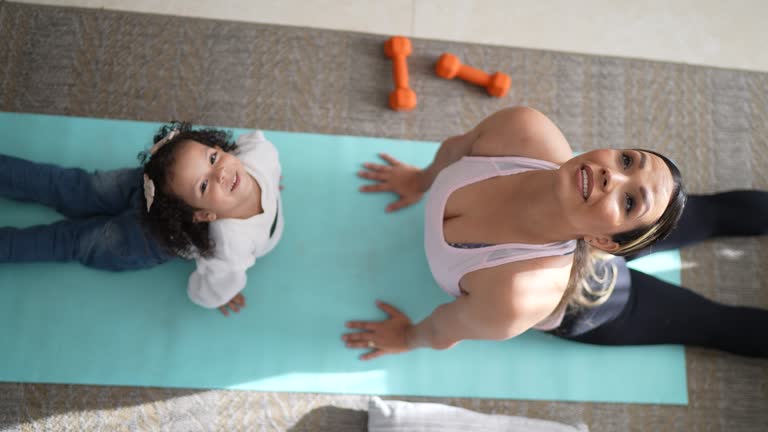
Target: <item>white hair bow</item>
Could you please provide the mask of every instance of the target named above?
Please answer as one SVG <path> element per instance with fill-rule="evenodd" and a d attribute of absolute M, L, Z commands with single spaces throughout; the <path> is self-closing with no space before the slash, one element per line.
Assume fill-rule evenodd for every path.
<path fill-rule="evenodd" d="M 147 174 L 144 174 L 143 179 L 143 185 L 144 195 L 146 202 L 146 206 L 147 212 L 149 212 L 153 202 L 155 193 L 155 188 L 154 183 Z"/>
<path fill-rule="evenodd" d="M 161 147 L 174 138 L 179 134 L 179 129 L 173 129 L 163 138 L 154 144 L 150 149 L 150 155 L 154 155 Z"/>

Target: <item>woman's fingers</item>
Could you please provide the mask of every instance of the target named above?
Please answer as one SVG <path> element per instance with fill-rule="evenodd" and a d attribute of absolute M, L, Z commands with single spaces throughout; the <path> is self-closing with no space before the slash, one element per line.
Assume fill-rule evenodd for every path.
<path fill-rule="evenodd" d="M 361 361 L 362 360 L 370 360 L 381 356 L 387 353 L 380 350 L 376 349 L 375 349 L 371 351 L 360 356 Z"/>
<path fill-rule="evenodd" d="M 346 333 L 341 337 L 347 342 L 363 342 L 367 343 L 368 341 L 372 340 L 374 333 L 372 332 L 356 332 L 352 333 Z"/>
<path fill-rule="evenodd" d="M 391 171 L 393 166 L 370 163 L 365 163 L 364 162 L 363 167 L 371 171 L 382 172 L 384 172 Z"/>
<path fill-rule="evenodd" d="M 364 332 L 350 333 L 343 335 L 343 339 L 347 348 L 356 349 L 369 349 L 370 351 L 360 356 L 360 360 L 369 360 L 375 358 L 384 354 L 384 352 L 376 347 L 373 343 L 374 333 L 369 331 L 362 331 Z M 347 323 L 347 327 L 364 329 L 366 327 L 357 325 L 358 324 L 372 324 L 370 323 L 354 323 Z"/>
<path fill-rule="evenodd" d="M 374 333 L 370 332 L 358 332 L 356 333 L 348 333 L 343 335 L 342 337 L 347 347 L 354 348 L 372 348 Z"/>
<path fill-rule="evenodd" d="M 375 324 L 371 322 L 365 321 L 350 321 L 346 323 L 347 328 L 351 328 L 363 330 L 367 330 L 371 331 L 375 329 Z"/>
<path fill-rule="evenodd" d="M 359 332 L 347 333 L 342 335 L 342 338 L 348 348 L 371 348 L 371 345 L 374 335 L 373 329 L 375 325 L 372 323 L 355 321 L 357 322 L 350 322 L 346 323 L 346 327 L 355 329 L 363 330 Z"/>
<path fill-rule="evenodd" d="M 347 341 L 345 344 L 347 348 L 356 349 L 370 349 L 372 348 L 368 342 L 366 341 Z"/>
<path fill-rule="evenodd" d="M 386 192 L 391 190 L 390 186 L 384 183 L 375 183 L 377 184 L 372 184 L 361 186 L 359 190 L 362 192 Z"/>
<path fill-rule="evenodd" d="M 361 359 L 375 358 L 376 356 L 371 357 L 370 354 L 381 351 L 374 345 L 374 339 L 375 333 L 370 331 L 365 331 L 361 332 L 344 334 L 342 337 L 347 348 L 356 349 L 373 349 L 368 353 L 364 354 Z"/>
<path fill-rule="evenodd" d="M 396 211 L 413 204 L 412 200 L 403 198 L 389 204 L 386 208 L 386 212 L 391 212 Z"/>
<path fill-rule="evenodd" d="M 358 172 L 358 176 L 362 178 L 371 180 L 380 181 L 385 181 L 389 179 L 389 174 L 384 172 L 376 171 L 368 171 L 362 170 Z"/>
<path fill-rule="evenodd" d="M 227 305 L 225 305 L 218 308 L 221 313 L 225 316 L 229 316 L 229 312 L 227 308 Z"/>
<path fill-rule="evenodd" d="M 379 156 L 382 159 L 392 166 L 396 166 L 401 164 L 401 162 L 393 157 L 386 153 L 380 153 Z"/>
<path fill-rule="evenodd" d="M 388 314 L 387 318 L 381 321 L 347 321 L 345 327 L 361 331 L 343 334 L 342 339 L 347 347 L 353 349 L 366 349 L 369 351 L 358 357 L 362 360 L 371 360 L 386 354 L 393 354 L 410 350 L 403 338 L 405 330 L 412 325 L 410 319 L 398 309 L 391 305 L 382 301 L 375 301 L 378 307 Z"/>
<path fill-rule="evenodd" d="M 343 334 L 342 338 L 345 342 L 347 347 L 352 348 L 371 348 L 371 342 L 373 340 L 377 326 L 377 323 L 364 321 L 351 321 L 346 323 L 346 328 L 356 329 L 362 331 Z"/>
<path fill-rule="evenodd" d="M 400 310 L 389 304 L 379 300 L 377 300 L 376 303 L 378 307 L 386 313 L 392 318 L 400 318 L 405 316 Z"/>

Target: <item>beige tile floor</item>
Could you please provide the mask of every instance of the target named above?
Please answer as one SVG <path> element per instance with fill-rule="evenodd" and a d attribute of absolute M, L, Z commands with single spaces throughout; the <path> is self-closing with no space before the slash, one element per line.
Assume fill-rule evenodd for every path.
<path fill-rule="evenodd" d="M 401 34 L 415 37 L 658 60 L 768 72 L 768 0 L 643 0 L 539 0 L 523 2 L 510 0 L 118 0 L 13 0 L 24 2 L 74 6 L 279 24 L 384 34 Z"/>

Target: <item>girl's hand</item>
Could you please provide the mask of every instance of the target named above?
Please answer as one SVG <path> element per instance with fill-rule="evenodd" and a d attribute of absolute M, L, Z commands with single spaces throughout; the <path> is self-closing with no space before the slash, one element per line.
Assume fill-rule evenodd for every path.
<path fill-rule="evenodd" d="M 425 182 L 423 171 L 416 167 L 405 164 L 385 153 L 380 153 L 379 157 L 388 164 L 363 163 L 364 170 L 358 171 L 358 176 L 362 178 L 375 181 L 375 183 L 360 187 L 360 192 L 392 192 L 398 195 L 398 200 L 389 204 L 386 208 L 386 212 L 392 212 L 416 203 L 420 200 L 427 188 Z"/>
<path fill-rule="evenodd" d="M 413 326 L 412 322 L 406 315 L 396 308 L 384 302 L 376 301 L 377 306 L 387 314 L 388 318 L 382 321 L 351 321 L 346 323 L 347 328 L 362 330 L 358 332 L 346 333 L 342 337 L 348 348 L 356 348 L 371 349 L 361 356 L 361 360 L 369 360 L 387 354 L 396 354 L 411 350 L 408 341 L 408 337 Z"/>
<path fill-rule="evenodd" d="M 238 313 L 241 309 L 245 307 L 245 296 L 241 293 L 236 294 L 229 302 L 218 308 L 224 316 L 229 316 L 229 309 L 236 313 Z"/>

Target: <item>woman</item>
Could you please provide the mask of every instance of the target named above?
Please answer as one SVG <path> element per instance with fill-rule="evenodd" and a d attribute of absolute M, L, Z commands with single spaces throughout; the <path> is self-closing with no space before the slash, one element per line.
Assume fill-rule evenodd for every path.
<path fill-rule="evenodd" d="M 417 202 L 426 190 L 432 188 L 426 205 L 425 246 L 430 267 L 439 285 L 457 299 L 436 308 L 432 314 L 417 324 L 391 305 L 378 303 L 390 317 L 382 322 L 352 321 L 347 326 L 361 331 L 342 336 L 349 348 L 371 348 L 361 358 L 365 360 L 422 347 L 445 349 L 464 339 L 509 339 L 531 328 L 590 343 L 685 343 L 689 341 L 648 340 L 640 329 L 641 336 L 624 340 L 617 338 L 635 317 L 637 297 L 628 294 L 635 277 L 620 263 L 593 258 L 597 250 L 619 255 L 634 254 L 668 234 L 680 216 L 686 200 L 677 168 L 660 154 L 639 150 L 597 150 L 573 158 L 571 148 L 557 127 L 544 115 L 529 108 L 505 109 L 488 117 L 469 133 L 445 140 L 430 166 L 422 171 L 382 154 L 388 165 L 366 164 L 359 176 L 378 182 L 361 188 L 365 192 L 393 191 L 401 198 L 386 208 L 391 212 Z M 768 322 L 765 311 L 756 310 L 753 321 Z M 683 309 L 690 293 L 681 297 Z"/>

